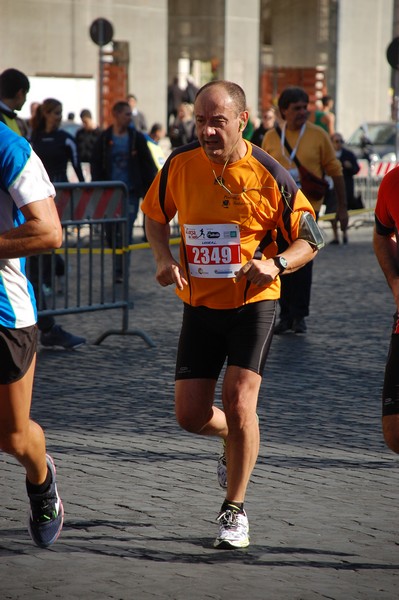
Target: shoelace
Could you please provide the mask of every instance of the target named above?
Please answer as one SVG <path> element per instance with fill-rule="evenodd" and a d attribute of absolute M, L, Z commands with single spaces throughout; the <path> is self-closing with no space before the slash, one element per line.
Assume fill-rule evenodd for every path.
<path fill-rule="evenodd" d="M 38 522 L 45 522 L 50 520 L 56 517 L 56 510 L 54 505 L 57 498 L 49 497 L 51 498 L 45 498 L 38 500 L 31 500 L 32 517 L 33 521 Z"/>
<path fill-rule="evenodd" d="M 239 524 L 237 521 L 237 513 L 234 512 L 230 510 L 227 510 L 221 514 L 217 519 L 217 521 L 221 523 L 226 528 L 237 528 Z"/>

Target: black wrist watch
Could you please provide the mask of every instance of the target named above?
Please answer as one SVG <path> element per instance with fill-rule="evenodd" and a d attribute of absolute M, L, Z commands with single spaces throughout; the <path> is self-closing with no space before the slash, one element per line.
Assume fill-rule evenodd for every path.
<path fill-rule="evenodd" d="M 273 260 L 275 264 L 279 269 L 279 274 L 283 273 L 287 268 L 288 267 L 288 263 L 286 259 L 282 256 L 275 256 L 273 259 Z"/>

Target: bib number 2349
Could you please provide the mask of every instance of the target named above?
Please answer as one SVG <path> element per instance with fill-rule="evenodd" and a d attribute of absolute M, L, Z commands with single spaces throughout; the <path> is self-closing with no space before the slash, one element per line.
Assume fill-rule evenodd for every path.
<path fill-rule="evenodd" d="M 195 277 L 210 278 L 230 278 L 235 277 L 235 272 L 241 268 L 241 254 L 239 228 L 238 225 L 226 224 L 210 224 L 205 225 L 184 225 L 188 261 L 189 263 L 190 274 Z"/>

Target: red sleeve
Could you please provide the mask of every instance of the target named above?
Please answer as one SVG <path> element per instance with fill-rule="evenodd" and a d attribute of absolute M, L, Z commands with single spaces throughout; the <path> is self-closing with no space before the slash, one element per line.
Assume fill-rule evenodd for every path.
<path fill-rule="evenodd" d="M 377 232 L 382 235 L 390 235 L 395 229 L 395 223 L 397 228 L 399 224 L 399 199 L 398 195 L 399 185 L 399 168 L 395 168 L 384 176 L 379 188 L 375 210 Z"/>

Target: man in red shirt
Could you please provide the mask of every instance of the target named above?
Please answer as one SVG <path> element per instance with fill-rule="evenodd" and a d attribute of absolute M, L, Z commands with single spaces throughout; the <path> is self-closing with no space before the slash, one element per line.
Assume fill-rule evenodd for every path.
<path fill-rule="evenodd" d="M 375 225 L 373 241 L 375 254 L 392 292 L 396 308 L 393 320 L 393 325 L 388 356 L 385 371 L 382 402 L 382 422 L 384 438 L 388 448 L 399 454 L 399 257 L 398 253 L 399 207 L 397 197 L 399 182 L 399 169 L 397 168 L 387 174 L 382 181 L 379 189 L 375 213 Z"/>

